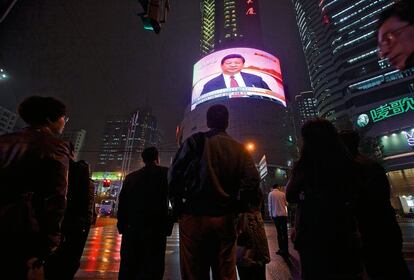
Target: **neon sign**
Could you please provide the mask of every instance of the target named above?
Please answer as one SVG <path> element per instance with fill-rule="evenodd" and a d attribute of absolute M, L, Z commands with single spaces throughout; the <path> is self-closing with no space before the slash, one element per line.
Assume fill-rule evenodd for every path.
<path fill-rule="evenodd" d="M 381 121 L 400 114 L 406 113 L 410 111 L 414 111 L 414 98 L 412 97 L 404 97 L 406 98 L 399 99 L 385 104 L 380 106 L 380 107 L 370 110 L 370 115 L 373 122 L 376 122 Z"/>
<path fill-rule="evenodd" d="M 405 135 L 407 142 L 409 146 L 414 147 L 414 130 L 411 130 L 411 133 L 404 131 L 403 134 Z"/>
<path fill-rule="evenodd" d="M 246 15 L 249 16 L 256 15 L 256 10 L 254 6 L 254 0 L 246 0 L 247 7 L 246 8 Z"/>

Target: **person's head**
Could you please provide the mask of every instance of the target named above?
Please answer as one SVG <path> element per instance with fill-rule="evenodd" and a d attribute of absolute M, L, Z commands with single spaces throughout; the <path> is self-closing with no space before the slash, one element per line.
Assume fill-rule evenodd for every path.
<path fill-rule="evenodd" d="M 300 159 L 295 165 L 292 174 L 301 174 L 307 182 L 307 187 L 314 189 L 324 189 L 332 187 L 332 180 L 338 180 L 345 183 L 353 169 L 353 158 L 340 140 L 338 132 L 332 123 L 325 119 L 318 118 L 309 121 L 304 124 L 302 128 L 303 145 L 301 150 Z"/>
<path fill-rule="evenodd" d="M 145 165 L 154 164 L 159 164 L 159 157 L 157 148 L 153 147 L 147 147 L 149 148 L 145 148 L 141 154 L 141 156 Z"/>
<path fill-rule="evenodd" d="M 408 65 L 407 59 L 414 54 L 414 4 L 412 0 L 407 1 L 402 1 L 395 4 L 380 15 L 378 23 L 378 32 L 377 36 L 379 53 L 382 58 L 387 58 L 392 65 L 401 70 L 414 66 L 414 65 Z"/>
<path fill-rule="evenodd" d="M 326 143 L 332 143 L 332 141 L 337 141 L 338 137 L 337 131 L 333 124 L 329 121 L 325 119 L 321 118 L 317 118 L 306 122 L 302 127 L 301 132 L 303 140 L 304 146 L 310 145 L 314 147 L 324 147 Z"/>
<path fill-rule="evenodd" d="M 281 187 L 279 184 L 275 184 L 271 187 L 274 189 L 279 189 L 280 191 Z"/>
<path fill-rule="evenodd" d="M 339 133 L 340 138 L 344 144 L 345 146 L 353 156 L 357 156 L 355 155 L 359 154 L 358 148 L 360 140 L 360 138 L 357 132 L 353 130 L 344 130 Z"/>
<path fill-rule="evenodd" d="M 234 75 L 238 73 L 243 69 L 245 61 L 244 57 L 238 54 L 229 54 L 224 57 L 221 61 L 221 68 L 223 73 L 229 75 Z"/>
<path fill-rule="evenodd" d="M 223 131 L 227 129 L 228 125 L 229 113 L 227 109 L 224 105 L 218 104 L 210 107 L 207 112 L 207 126 L 212 129 L 215 129 Z"/>
<path fill-rule="evenodd" d="M 52 97 L 30 96 L 21 102 L 18 107 L 18 113 L 21 118 L 30 126 L 37 127 L 48 127 L 53 133 L 60 134 L 62 133 L 64 128 L 67 121 L 66 112 L 66 106 L 60 101 Z"/>

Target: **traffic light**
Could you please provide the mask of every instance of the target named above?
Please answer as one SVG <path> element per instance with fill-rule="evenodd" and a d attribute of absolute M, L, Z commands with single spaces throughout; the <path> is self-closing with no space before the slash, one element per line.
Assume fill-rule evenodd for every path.
<path fill-rule="evenodd" d="M 161 30 L 161 23 L 165 23 L 167 15 L 170 7 L 169 0 L 138 0 L 145 12 L 138 14 L 142 20 L 144 25 L 144 29 L 154 31 L 157 35 Z"/>
<path fill-rule="evenodd" d="M 103 187 L 110 187 L 111 183 L 111 180 L 109 179 L 104 179 L 103 182 Z"/>

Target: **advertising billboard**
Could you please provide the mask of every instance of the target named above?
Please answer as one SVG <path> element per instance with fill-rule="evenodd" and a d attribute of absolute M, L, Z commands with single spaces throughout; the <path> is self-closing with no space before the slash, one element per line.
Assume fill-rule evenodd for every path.
<path fill-rule="evenodd" d="M 283 87 L 283 83 L 279 59 L 268 53 L 257 49 L 247 48 L 231 48 L 211 53 L 200 60 L 194 65 L 191 110 L 193 110 L 196 106 L 213 99 L 222 98 L 256 98 L 273 101 L 286 107 L 286 101 Z"/>

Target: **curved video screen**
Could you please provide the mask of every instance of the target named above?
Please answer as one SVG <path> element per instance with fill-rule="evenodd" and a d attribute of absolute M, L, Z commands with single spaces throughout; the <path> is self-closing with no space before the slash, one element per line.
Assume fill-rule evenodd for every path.
<path fill-rule="evenodd" d="M 191 111 L 197 106 L 209 100 L 221 98 L 225 99 L 230 98 L 256 98 L 273 101 L 286 107 L 286 101 L 283 87 L 283 83 L 279 59 L 268 53 L 257 49 L 247 48 L 231 48 L 212 53 L 199 60 L 194 66 Z"/>

